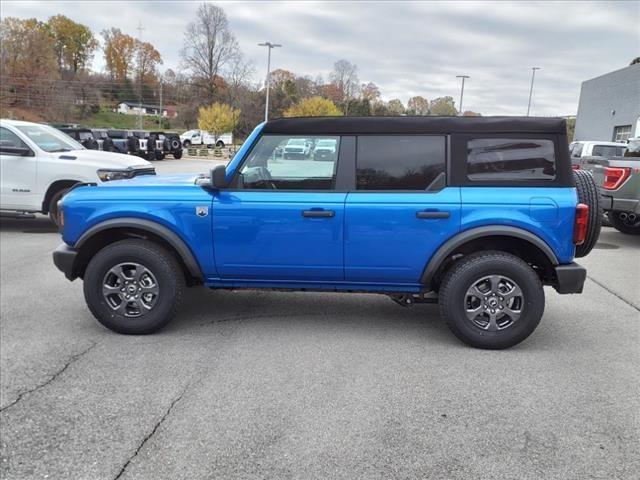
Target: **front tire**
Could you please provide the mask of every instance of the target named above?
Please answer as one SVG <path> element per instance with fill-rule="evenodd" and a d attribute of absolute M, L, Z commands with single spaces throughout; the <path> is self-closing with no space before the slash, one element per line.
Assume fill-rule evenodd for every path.
<path fill-rule="evenodd" d="M 512 254 L 496 251 L 488 251 L 472 254 L 462 258 L 446 273 L 441 285 L 439 295 L 440 311 L 448 326 L 459 339 L 473 347 L 487 349 L 503 349 L 516 345 L 525 339 L 535 330 L 541 319 L 544 309 L 545 298 L 541 282 L 534 270 L 525 262 Z"/>
<path fill-rule="evenodd" d="M 84 293 L 86 302 L 92 314 L 102 325 L 118 333 L 136 335 L 153 333 L 161 329 L 172 319 L 182 300 L 184 288 L 184 275 L 176 257 L 162 247 L 148 241 L 132 239 L 119 241 L 100 250 L 91 260 L 84 275 Z"/>

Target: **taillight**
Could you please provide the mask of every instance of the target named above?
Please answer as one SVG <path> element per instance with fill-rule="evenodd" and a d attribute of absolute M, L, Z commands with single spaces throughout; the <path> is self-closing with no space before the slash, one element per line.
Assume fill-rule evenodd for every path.
<path fill-rule="evenodd" d="M 579 203 L 576 207 L 576 211 L 574 229 L 574 235 L 573 242 L 575 245 L 579 245 L 583 244 L 586 239 L 587 228 L 588 226 L 589 206 L 585 204 Z"/>
<path fill-rule="evenodd" d="M 631 168 L 625 167 L 605 167 L 605 177 L 604 181 L 603 188 L 609 190 L 614 190 L 618 188 L 627 180 L 630 175 Z"/>
<path fill-rule="evenodd" d="M 580 170 L 580 165 L 578 164 L 572 164 L 572 169 L 575 170 Z"/>

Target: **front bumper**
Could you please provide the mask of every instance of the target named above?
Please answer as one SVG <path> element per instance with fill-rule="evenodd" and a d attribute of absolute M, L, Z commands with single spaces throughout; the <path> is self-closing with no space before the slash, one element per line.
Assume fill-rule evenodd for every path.
<path fill-rule="evenodd" d="M 554 287 L 558 293 L 565 294 L 582 293 L 585 280 L 586 280 L 586 269 L 580 265 L 574 262 L 569 264 L 559 265 L 555 267 L 557 281 Z"/>
<path fill-rule="evenodd" d="M 79 276 L 75 273 L 74 268 L 78 252 L 78 251 L 65 244 L 62 244 L 53 251 L 53 260 L 55 265 L 60 271 L 64 273 L 66 278 L 72 281 Z"/>

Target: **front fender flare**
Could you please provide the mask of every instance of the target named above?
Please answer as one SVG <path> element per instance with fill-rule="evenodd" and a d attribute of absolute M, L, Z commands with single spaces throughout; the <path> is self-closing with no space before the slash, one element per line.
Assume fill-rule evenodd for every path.
<path fill-rule="evenodd" d="M 472 240 L 483 237 L 496 236 L 504 236 L 517 238 L 525 240 L 533 244 L 543 252 L 554 266 L 559 264 L 557 257 L 551 247 L 542 239 L 538 236 L 524 229 L 510 226 L 494 225 L 473 228 L 459 233 L 441 245 L 426 265 L 420 280 L 421 284 L 430 288 L 432 280 L 442 263 L 458 248 L 465 243 Z"/>
<path fill-rule="evenodd" d="M 132 228 L 149 232 L 158 236 L 164 240 L 175 249 L 180 256 L 190 274 L 195 278 L 202 279 L 203 275 L 200 267 L 196 259 L 188 246 L 177 234 L 167 227 L 153 221 L 132 217 L 121 218 L 106 220 L 95 225 L 83 233 L 74 245 L 75 250 L 80 250 L 83 244 L 99 232 L 116 228 Z"/>

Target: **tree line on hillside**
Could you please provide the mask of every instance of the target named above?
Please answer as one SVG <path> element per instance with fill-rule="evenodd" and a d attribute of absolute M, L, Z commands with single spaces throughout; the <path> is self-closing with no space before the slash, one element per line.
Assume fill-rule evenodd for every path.
<path fill-rule="evenodd" d="M 180 114 L 172 123 L 176 127 L 194 128 L 203 114 L 211 121 L 212 112 L 233 112 L 236 135 L 245 135 L 262 120 L 265 99 L 264 82 L 254 83 L 255 66 L 245 60 L 223 8 L 203 2 L 198 8 L 194 20 L 186 26 L 181 54 L 181 71 L 160 70 L 163 63 L 162 55 L 151 43 L 142 41 L 114 27 L 105 30 L 96 35 L 87 27 L 63 15 L 52 16 L 45 22 L 7 17 L 0 22 L 1 61 L 0 70 L 0 104 L 4 110 L 35 113 L 45 121 L 82 121 L 103 110 L 112 111 L 119 102 L 126 101 L 170 105 Z M 379 87 L 372 82 L 360 82 L 356 65 L 346 60 L 338 60 L 326 80 L 279 69 L 273 71 L 270 78 L 270 115 L 275 118 L 281 116 L 346 115 L 458 115 L 453 97 L 447 96 L 428 100 L 422 96 L 414 96 L 404 105 L 399 99 L 383 100 Z M 91 71 L 92 60 L 99 55 L 104 56 L 105 72 Z M 468 110 L 464 115 L 478 115 Z"/>

